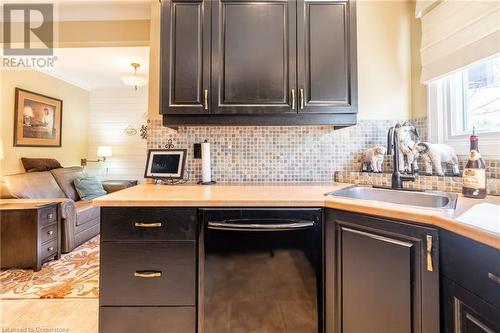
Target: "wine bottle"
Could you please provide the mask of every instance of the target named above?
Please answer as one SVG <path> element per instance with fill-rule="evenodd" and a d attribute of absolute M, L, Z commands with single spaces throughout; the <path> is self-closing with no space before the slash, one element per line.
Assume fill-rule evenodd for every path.
<path fill-rule="evenodd" d="M 475 134 L 475 130 L 473 127 L 473 133 L 470 137 L 470 150 L 467 162 L 463 172 L 463 187 L 462 192 L 465 197 L 476 198 L 480 199 L 485 198 L 487 194 L 486 185 L 486 170 L 485 163 L 479 152 L 478 143 L 479 138 Z"/>

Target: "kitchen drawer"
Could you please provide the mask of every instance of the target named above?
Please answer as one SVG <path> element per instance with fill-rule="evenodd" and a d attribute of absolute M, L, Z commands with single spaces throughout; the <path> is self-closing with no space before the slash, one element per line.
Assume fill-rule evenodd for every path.
<path fill-rule="evenodd" d="M 39 210 L 38 212 L 39 216 L 38 222 L 40 227 L 43 227 L 52 224 L 56 222 L 58 217 L 57 210 L 58 205 L 52 205 L 48 207 L 40 209 Z"/>
<path fill-rule="evenodd" d="M 485 245 L 480 243 L 444 230 L 443 229 L 441 240 L 442 274 L 463 287 L 469 290 L 488 302 L 499 308 L 500 308 L 500 250 Z"/>
<path fill-rule="evenodd" d="M 99 333 L 133 333 L 144 332 L 183 333 L 196 333 L 196 311 L 195 307 L 100 307 L 99 322 Z"/>
<path fill-rule="evenodd" d="M 53 224 L 48 226 L 41 229 L 40 232 L 40 238 L 42 243 L 44 243 L 57 237 L 57 227 L 58 227 L 57 223 L 55 223 Z"/>
<path fill-rule="evenodd" d="M 101 213 L 101 236 L 103 241 L 119 241 L 124 240 L 128 241 L 185 240 L 196 240 L 197 209 L 179 208 L 144 208 L 134 207 L 132 208 L 102 208 Z"/>
<path fill-rule="evenodd" d="M 152 305 L 195 305 L 196 285 L 196 242 L 143 242 L 121 243 L 108 242 L 101 244 L 100 297 L 100 304 L 125 306 Z"/>
<path fill-rule="evenodd" d="M 57 254 L 57 239 L 53 239 L 53 240 L 43 243 L 40 247 L 40 256 L 38 257 L 42 258 L 42 261 Z"/>

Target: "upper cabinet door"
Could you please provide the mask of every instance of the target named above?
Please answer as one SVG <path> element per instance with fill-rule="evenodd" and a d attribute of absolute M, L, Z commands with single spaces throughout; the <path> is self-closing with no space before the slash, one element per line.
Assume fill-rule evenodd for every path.
<path fill-rule="evenodd" d="M 299 112 L 312 113 L 357 113 L 357 80 L 356 57 L 356 38 L 355 5 L 353 1 L 298 0 L 297 19 L 297 51 L 299 102 Z"/>
<path fill-rule="evenodd" d="M 296 1 L 281 0 L 263 1 L 213 0 L 212 8 L 212 106 L 215 113 L 238 114 L 250 114 L 296 112 L 296 105 L 291 96 L 296 93 Z"/>
<path fill-rule="evenodd" d="M 211 1 L 193 0 L 168 0 L 162 2 L 161 37 L 161 114 L 209 114 L 210 74 L 210 51 Z"/>

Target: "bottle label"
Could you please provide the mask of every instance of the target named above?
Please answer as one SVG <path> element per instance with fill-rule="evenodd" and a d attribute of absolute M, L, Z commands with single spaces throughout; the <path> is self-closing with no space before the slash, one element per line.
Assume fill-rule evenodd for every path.
<path fill-rule="evenodd" d="M 471 150 L 470 151 L 468 157 L 469 160 L 474 161 L 480 159 L 481 157 L 480 153 L 477 150 L 473 149 Z"/>
<path fill-rule="evenodd" d="M 486 184 L 486 169 L 466 168 L 463 173 L 463 186 L 467 188 L 478 189 L 484 189 Z"/>

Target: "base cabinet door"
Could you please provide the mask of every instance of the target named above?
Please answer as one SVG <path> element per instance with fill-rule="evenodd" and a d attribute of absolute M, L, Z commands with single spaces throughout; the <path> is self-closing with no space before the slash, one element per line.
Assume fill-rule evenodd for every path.
<path fill-rule="evenodd" d="M 500 332 L 500 310 L 455 283 L 447 278 L 443 278 L 442 282 L 443 290 L 443 307 L 442 311 L 444 316 L 443 325 L 443 332 L 464 333 L 495 333 Z"/>
<path fill-rule="evenodd" d="M 326 288 L 325 303 L 326 333 L 357 333 L 361 332 L 384 333 L 439 333 L 439 296 L 438 235 L 436 230 L 417 226 L 331 210 L 327 210 L 325 245 Z"/>

